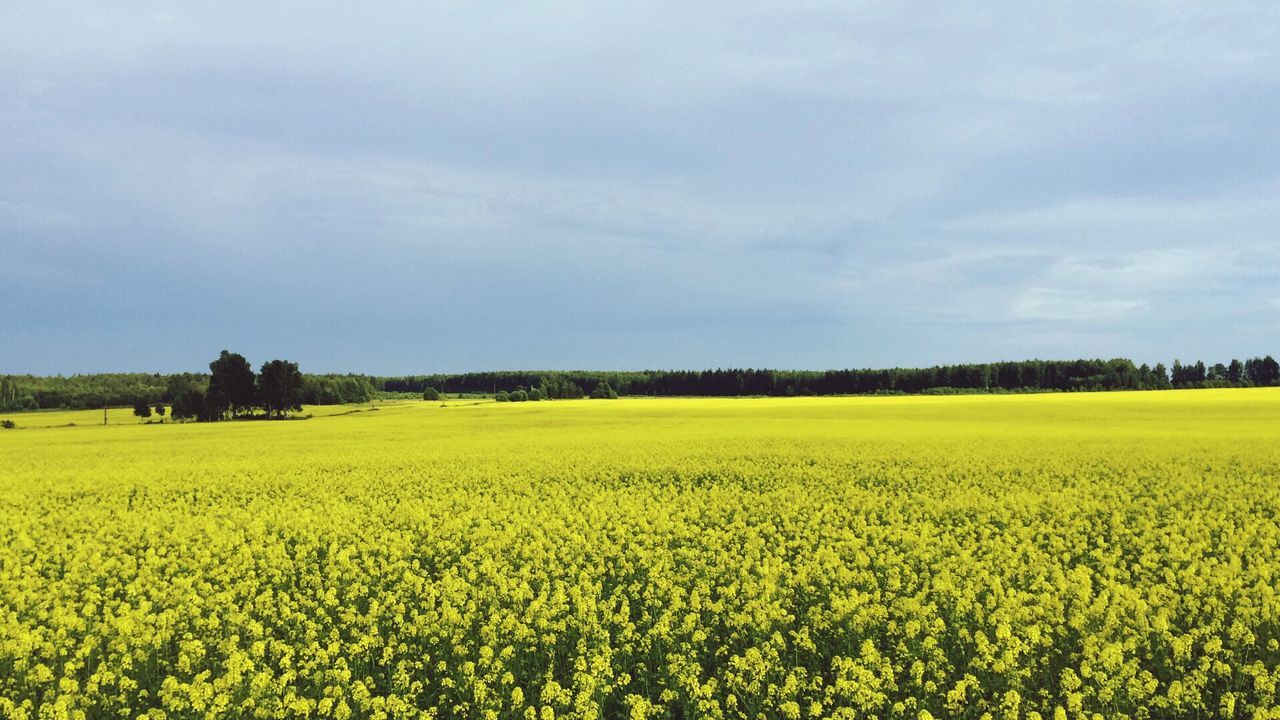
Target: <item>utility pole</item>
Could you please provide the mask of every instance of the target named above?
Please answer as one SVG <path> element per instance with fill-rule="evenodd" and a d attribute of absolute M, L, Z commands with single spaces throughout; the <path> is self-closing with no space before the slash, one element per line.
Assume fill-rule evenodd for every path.
<path fill-rule="evenodd" d="M 103 424 L 104 426 L 108 424 L 107 407 L 104 402 L 103 413 Z"/>

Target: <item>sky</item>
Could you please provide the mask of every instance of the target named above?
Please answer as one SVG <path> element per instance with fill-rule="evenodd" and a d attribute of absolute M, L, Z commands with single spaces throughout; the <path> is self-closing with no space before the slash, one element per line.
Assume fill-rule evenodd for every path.
<path fill-rule="evenodd" d="M 0 374 L 202 370 L 225 347 L 255 363 L 282 356 L 310 371 L 397 374 L 494 369 L 809 368 L 912 366 L 1037 358 L 1229 359 L 1280 352 L 1280 4 L 1268 2 L 653 2 L 403 3 L 47 2 L 10 5 L 0 21 Z"/>

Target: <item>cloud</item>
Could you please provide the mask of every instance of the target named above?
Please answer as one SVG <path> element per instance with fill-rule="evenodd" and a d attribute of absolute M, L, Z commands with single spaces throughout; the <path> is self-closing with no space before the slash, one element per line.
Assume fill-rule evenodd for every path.
<path fill-rule="evenodd" d="M 1011 316 L 1016 319 L 1041 320 L 1054 320 L 1072 322 L 1111 322 L 1121 319 L 1146 305 L 1142 300 L 1107 300 L 1091 298 L 1081 292 L 1044 288 L 1029 288 L 1016 298 L 1011 309 Z"/>
<path fill-rule="evenodd" d="M 796 6 L 750 3 L 603 5 L 575 1 L 523 8 L 393 3 L 372 14 L 350 5 L 282 3 L 238 13 L 208 1 L 163 10 L 130 3 L 109 11 L 75 1 L 10 12 L 0 32 L 0 250 L 16 278 L 0 283 L 0 305 L 21 308 L 0 321 L 3 370 L 62 371 L 144 368 L 189 369 L 236 339 L 276 355 L 294 350 L 307 367 L 395 372 L 522 366 L 876 365 L 1024 356 L 1249 354 L 1272 340 L 1242 309 L 1272 303 L 1280 275 L 1280 174 L 1276 173 L 1280 6 L 1133 3 L 1035 6 L 1004 1 L 976 8 L 822 2 Z M 150 353 L 157 330 L 183 340 Z"/>

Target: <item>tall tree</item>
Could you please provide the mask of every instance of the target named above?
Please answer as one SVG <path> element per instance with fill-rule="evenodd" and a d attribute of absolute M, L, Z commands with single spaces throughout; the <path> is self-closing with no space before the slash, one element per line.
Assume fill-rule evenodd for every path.
<path fill-rule="evenodd" d="M 297 363 L 281 360 L 272 360 L 263 365 L 258 376 L 258 391 L 262 403 L 269 416 L 276 418 L 286 417 L 290 411 L 301 411 L 304 394 L 304 380 Z"/>
<path fill-rule="evenodd" d="M 1153 370 L 1155 385 L 1156 389 L 1168 389 L 1170 382 L 1168 373 L 1163 363 L 1157 363 Z"/>
<path fill-rule="evenodd" d="M 1254 358 L 1246 363 L 1246 371 L 1253 384 L 1260 386 L 1268 386 L 1280 384 L 1280 363 L 1268 355 L 1262 358 Z"/>
<path fill-rule="evenodd" d="M 2 378 L 0 381 L 0 410 L 7 410 L 18 409 L 19 405 L 19 389 L 17 383 L 7 378 Z"/>
<path fill-rule="evenodd" d="M 1244 378 L 1244 367 L 1240 360 L 1233 358 L 1228 366 L 1227 375 L 1230 382 L 1237 384 L 1241 382 Z"/>
<path fill-rule="evenodd" d="M 256 396 L 255 375 L 247 360 L 239 354 L 223 350 L 218 358 L 209 364 L 211 374 L 207 398 L 207 403 L 212 413 L 222 416 L 229 412 L 234 415 L 243 414 L 257 405 Z"/>
<path fill-rule="evenodd" d="M 170 416 L 175 420 L 195 419 L 203 420 L 206 413 L 206 401 L 204 389 L 199 382 L 191 376 L 185 375 L 174 375 L 169 378 L 166 391 L 170 398 L 171 405 Z"/>

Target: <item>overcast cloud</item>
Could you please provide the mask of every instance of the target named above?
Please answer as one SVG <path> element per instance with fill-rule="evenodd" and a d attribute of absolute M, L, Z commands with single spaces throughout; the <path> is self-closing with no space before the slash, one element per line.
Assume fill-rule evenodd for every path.
<path fill-rule="evenodd" d="M 1280 351 L 1280 4 L 1259 3 L 846 3 L 386 3 L 371 9 L 355 3 L 25 3 L 0 12 L 0 373 L 200 369 L 225 346 L 258 362 L 284 356 L 310 370 L 400 373 L 500 368 L 853 367 L 1081 356 L 1219 360 Z"/>

